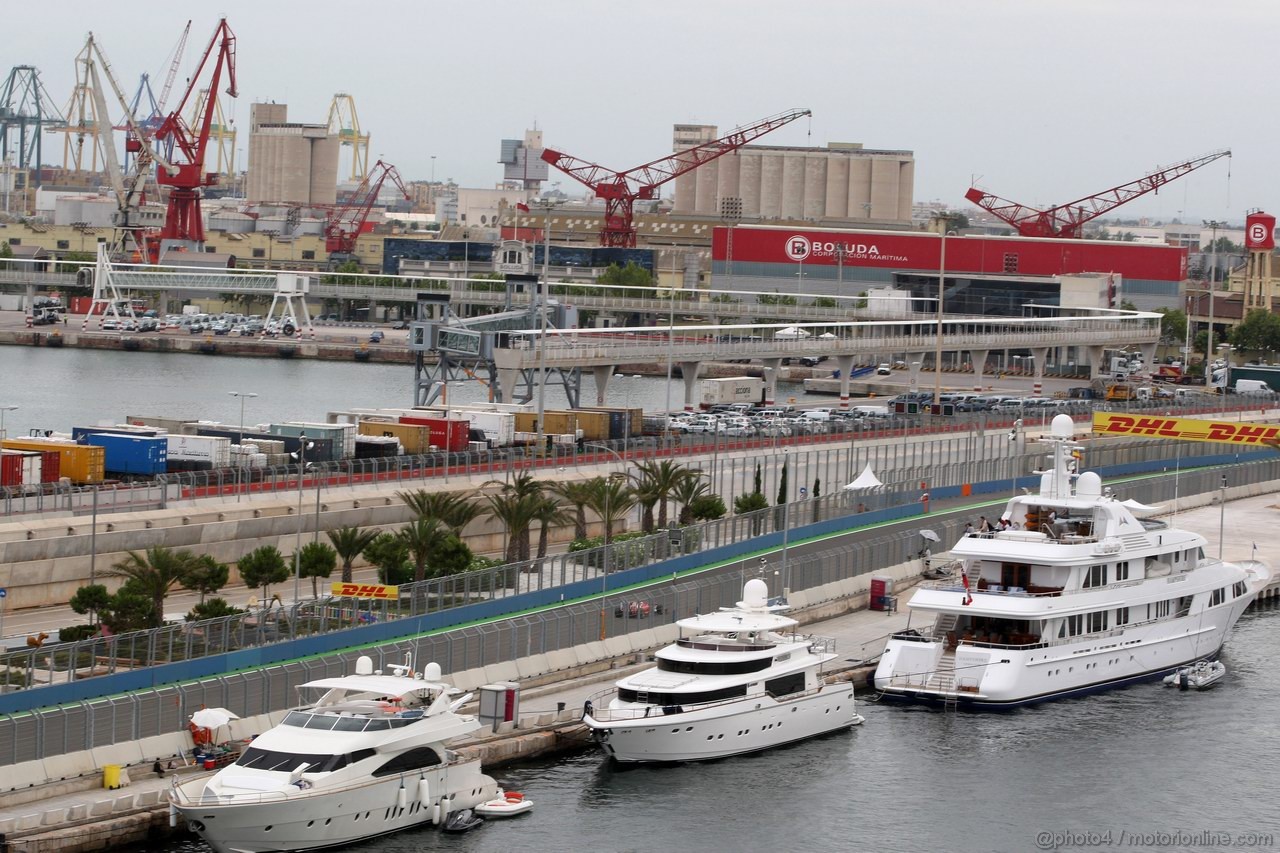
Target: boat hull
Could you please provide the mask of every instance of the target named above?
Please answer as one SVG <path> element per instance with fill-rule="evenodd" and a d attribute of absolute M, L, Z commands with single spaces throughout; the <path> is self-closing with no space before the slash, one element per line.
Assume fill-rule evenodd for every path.
<path fill-rule="evenodd" d="M 385 777 L 331 791 L 312 789 L 291 794 L 276 792 L 248 794 L 241 797 L 202 799 L 202 779 L 182 785 L 183 796 L 169 796 L 175 810 L 185 818 L 188 826 L 218 853 L 276 853 L 317 850 L 348 844 L 418 826 L 440 822 L 440 803 L 448 797 L 449 812 L 473 807 L 499 795 L 496 782 L 481 772 L 478 760 L 407 774 Z M 420 800 L 420 779 L 428 781 L 428 800 Z"/>
<path fill-rule="evenodd" d="M 682 762 L 718 759 L 767 749 L 849 728 L 862 722 L 855 708 L 853 685 L 844 683 L 828 685 L 800 697 L 778 700 L 766 695 L 751 696 L 743 700 L 666 715 L 657 713 L 649 717 L 623 720 L 600 720 L 587 713 L 583 720 L 603 750 L 615 760 L 626 763 L 649 762 Z"/>

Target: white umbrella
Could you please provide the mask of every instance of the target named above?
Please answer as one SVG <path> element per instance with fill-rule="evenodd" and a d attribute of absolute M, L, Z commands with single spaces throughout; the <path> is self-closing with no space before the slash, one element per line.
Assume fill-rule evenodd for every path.
<path fill-rule="evenodd" d="M 932 542 L 936 542 L 940 541 L 940 537 L 935 531 L 928 529 L 922 529 L 917 532 L 926 540 Z"/>
<path fill-rule="evenodd" d="M 215 729 L 227 724 L 233 719 L 239 719 L 238 715 L 224 708 L 202 708 L 193 713 L 190 718 L 192 723 L 200 728 Z"/>
<path fill-rule="evenodd" d="M 861 474 L 852 482 L 844 486 L 842 490 L 851 491 L 876 488 L 884 484 L 877 478 L 873 471 L 870 463 L 868 462 Z"/>

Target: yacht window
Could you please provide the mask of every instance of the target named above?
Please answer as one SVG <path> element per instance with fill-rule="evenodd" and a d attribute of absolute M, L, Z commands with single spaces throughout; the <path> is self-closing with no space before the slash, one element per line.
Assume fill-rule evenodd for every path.
<path fill-rule="evenodd" d="M 359 732 L 364 730 L 368 720 L 364 718 L 356 717 L 339 717 L 333 730 L 347 732 Z"/>
<path fill-rule="evenodd" d="M 327 716 L 316 714 L 311 716 L 304 727 L 309 729 L 332 730 L 337 722 L 338 718 L 333 716 Z"/>
<path fill-rule="evenodd" d="M 1073 615 L 1065 617 L 1063 627 L 1060 629 L 1059 636 L 1077 636 L 1083 633 L 1083 615 Z"/>
<path fill-rule="evenodd" d="M 766 691 L 773 696 L 781 696 L 796 693 L 803 692 L 805 688 L 805 677 L 803 672 L 798 672 L 790 675 L 784 676 L 766 681 Z"/>
<path fill-rule="evenodd" d="M 1171 601 L 1164 601 L 1162 602 L 1156 602 L 1148 605 L 1149 611 L 1149 618 L 1156 619 L 1167 617 L 1171 610 Z"/>
<path fill-rule="evenodd" d="M 1233 586 L 1233 593 L 1236 598 L 1244 595 L 1247 593 L 1247 585 L 1242 581 L 1236 581 Z"/>
<path fill-rule="evenodd" d="M 372 776 L 381 777 L 436 766 L 441 763 L 439 756 L 434 750 L 428 747 L 418 747 L 393 758 L 372 772 Z"/>
<path fill-rule="evenodd" d="M 1225 588 L 1220 588 L 1212 591 L 1208 606 L 1212 607 L 1222 604 L 1226 599 L 1226 592 Z"/>
<path fill-rule="evenodd" d="M 1117 626 L 1129 624 L 1129 608 L 1125 607 L 1126 608 L 1118 608 L 1115 612 L 1115 622 Z"/>
<path fill-rule="evenodd" d="M 1107 630 L 1107 611 L 1097 611 L 1088 614 L 1088 632 L 1093 633 Z"/>
<path fill-rule="evenodd" d="M 284 725 L 299 727 L 304 727 L 310 718 L 310 714 L 294 711 L 288 714 L 284 721 Z"/>
<path fill-rule="evenodd" d="M 386 719 L 369 719 L 364 730 L 369 731 L 384 730 L 388 730 L 391 728 L 390 721 Z"/>
<path fill-rule="evenodd" d="M 1129 561 L 1119 561 L 1115 567 L 1115 581 L 1123 581 L 1129 579 Z"/>
<path fill-rule="evenodd" d="M 769 658 L 762 658 L 750 660 L 716 661 L 700 661 L 668 660 L 658 657 L 658 669 L 664 671 L 693 674 L 720 675 L 740 674 L 760 671 L 768 668 L 773 660 Z"/>
<path fill-rule="evenodd" d="M 349 756 L 343 755 L 311 754 L 302 754 L 274 751 L 249 746 L 235 763 L 239 766 L 254 769 L 271 771 L 290 772 L 305 764 L 309 772 L 325 772 L 345 767 Z"/>
<path fill-rule="evenodd" d="M 1084 580 L 1083 588 L 1091 588 L 1105 586 L 1107 583 L 1107 569 L 1106 565 L 1092 565 L 1087 569 Z"/>
<path fill-rule="evenodd" d="M 1192 596 L 1185 596 L 1177 599 L 1177 607 L 1175 613 L 1176 618 L 1188 615 L 1190 611 L 1192 600 Z"/>
<path fill-rule="evenodd" d="M 708 703 L 746 696 L 747 685 L 738 685 L 717 690 L 680 693 L 669 693 L 646 691 L 644 700 L 639 698 L 640 692 L 631 689 L 619 688 L 616 694 L 621 701 L 663 706 Z"/>

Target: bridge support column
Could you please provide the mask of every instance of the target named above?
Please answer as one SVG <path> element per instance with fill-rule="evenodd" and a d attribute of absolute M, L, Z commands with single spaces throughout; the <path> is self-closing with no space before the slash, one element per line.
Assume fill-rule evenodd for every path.
<path fill-rule="evenodd" d="M 850 396 L 850 375 L 855 358 L 851 355 L 836 355 L 835 360 L 840 373 L 840 408 L 846 411 L 850 406 L 849 402 Z"/>
<path fill-rule="evenodd" d="M 502 403 L 513 401 L 520 378 L 520 371 L 515 368 L 501 368 L 496 369 L 497 387 L 495 394 L 495 402 Z"/>
<path fill-rule="evenodd" d="M 1147 375 L 1153 375 L 1156 370 L 1156 352 L 1158 345 L 1158 341 L 1140 344 L 1140 350 L 1142 353 Z"/>
<path fill-rule="evenodd" d="M 919 377 L 926 353 L 916 352 L 913 353 L 906 353 L 908 373 L 909 392 L 921 391 Z"/>
<path fill-rule="evenodd" d="M 1036 394 L 1040 394 L 1043 387 L 1043 379 L 1046 361 L 1049 350 L 1047 347 L 1032 347 L 1031 352 L 1033 359 L 1034 383 L 1033 387 Z"/>
<path fill-rule="evenodd" d="M 29 282 L 25 287 L 25 297 L 24 308 L 25 312 L 28 316 L 32 316 L 34 312 L 35 286 Z M 67 305 L 69 306 L 69 299 Z"/>
<path fill-rule="evenodd" d="M 680 369 L 684 386 L 684 411 L 693 412 L 697 407 L 696 385 L 702 362 L 692 361 L 682 361 L 677 363 Z"/>
<path fill-rule="evenodd" d="M 781 365 L 781 358 L 762 358 L 763 372 L 763 376 L 765 384 L 765 398 L 764 402 L 766 406 L 770 406 L 774 404 L 776 400 L 776 391 L 778 372 Z"/>
<path fill-rule="evenodd" d="M 608 384 L 614 373 L 617 365 L 596 365 L 591 368 L 596 386 L 596 406 L 605 406 L 605 397 Z"/>
<path fill-rule="evenodd" d="M 1086 354 L 1090 368 L 1090 377 L 1091 379 L 1109 376 L 1110 372 L 1109 365 L 1103 365 L 1105 347 L 1102 346 L 1092 345 L 1083 348 Z"/>
<path fill-rule="evenodd" d="M 973 382 L 973 391 L 982 391 L 986 364 L 989 354 L 989 350 L 985 349 L 975 349 L 968 351 L 973 368 L 974 377 Z"/>

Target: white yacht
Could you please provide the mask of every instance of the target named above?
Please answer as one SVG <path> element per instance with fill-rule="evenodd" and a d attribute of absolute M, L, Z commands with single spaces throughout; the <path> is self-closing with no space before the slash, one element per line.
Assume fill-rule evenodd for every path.
<path fill-rule="evenodd" d="M 779 614 L 787 605 L 768 603 L 766 581 L 747 580 L 738 606 L 678 621 L 684 636 L 656 653 L 657 666 L 619 681 L 614 688 L 592 697 L 586 703 L 583 720 L 604 752 L 620 762 L 671 762 L 713 759 L 761 750 L 843 729 L 864 722 L 856 712 L 852 683 L 823 683 L 819 668 L 834 658 L 834 639 L 796 635 L 797 621 Z"/>
<path fill-rule="evenodd" d="M 305 696 L 321 691 L 317 700 L 288 713 L 281 724 L 253 739 L 236 762 L 213 775 L 175 784 L 170 794 L 171 807 L 218 853 L 256 853 L 311 850 L 341 845 L 423 824 L 442 824 L 452 811 L 470 808 L 500 796 L 498 785 L 481 771 L 479 760 L 464 760 L 447 748 L 450 742 L 479 728 L 476 718 L 455 713 L 471 697 L 441 681 L 439 664 L 429 663 L 422 674 L 413 673 L 411 661 L 390 668 L 391 674 L 374 671 L 370 657 L 359 657 L 353 675 L 312 681 L 298 688 Z"/>
<path fill-rule="evenodd" d="M 981 709 L 1006 708 L 1081 694 L 1158 677 L 1195 662 L 1216 657 L 1231 627 L 1270 579 L 1270 569 L 1256 560 L 1234 564 L 1206 557 L 1204 537 L 1145 517 L 1160 509 L 1113 498 L 1095 472 L 1076 473 L 1071 417 L 1059 414 L 1044 440 L 1051 450 L 1038 493 L 1012 497 L 1001 519 L 1010 528 L 964 536 L 951 549 L 962 570 L 951 578 L 918 588 L 907 606 L 934 619 L 930 627 L 899 633 L 889 640 L 875 674 L 875 685 L 887 697 Z"/>

